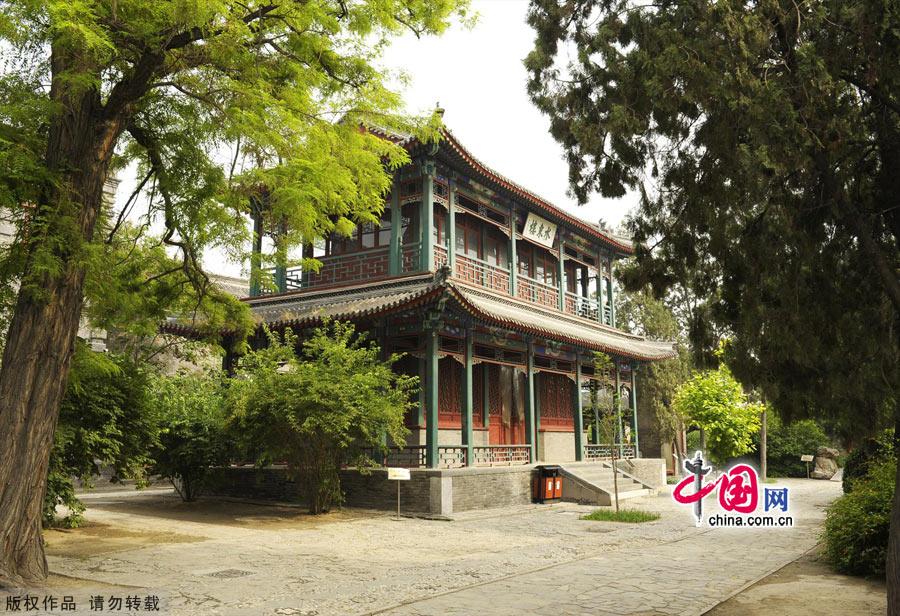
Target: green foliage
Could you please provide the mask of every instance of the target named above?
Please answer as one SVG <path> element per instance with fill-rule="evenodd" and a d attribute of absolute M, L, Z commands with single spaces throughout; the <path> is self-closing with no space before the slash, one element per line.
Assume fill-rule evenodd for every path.
<path fill-rule="evenodd" d="M 654 521 L 660 519 L 660 514 L 653 512 L 649 512 L 632 509 L 623 509 L 618 511 L 605 509 L 597 509 L 590 513 L 581 516 L 581 520 L 631 523 L 641 523 Z"/>
<path fill-rule="evenodd" d="M 77 347 L 67 391 L 62 404 L 49 466 L 49 475 L 44 503 L 44 525 L 60 524 L 71 527 L 78 526 L 84 508 L 75 495 L 71 477 L 78 477 L 89 486 L 92 477 L 99 475 L 101 468 L 110 467 L 114 473 L 113 480 L 132 479 L 142 486 L 146 480 L 146 468 L 151 463 L 150 452 L 156 444 L 156 423 L 148 398 L 148 375 L 145 369 L 123 356 L 96 353 L 80 342 Z M 56 504 L 66 505 L 71 513 L 59 523 L 55 518 Z"/>
<path fill-rule="evenodd" d="M 84 291 L 90 318 L 145 332 L 157 326 L 161 314 L 178 314 L 215 342 L 226 328 L 238 343 L 250 325 L 247 307 L 215 288 L 201 270 L 202 254 L 216 247 L 235 260 L 245 259 L 248 247 L 247 214 L 261 213 L 268 231 L 286 227 L 275 239 L 279 257 L 334 232 L 348 233 L 359 223 L 378 222 L 393 170 L 410 159 L 404 148 L 359 126 L 378 126 L 429 141 L 439 138 L 439 115 L 410 116 L 388 84 L 395 75 L 379 67 L 380 53 L 392 38 L 410 30 L 418 35 L 441 34 L 455 17 L 467 22 L 467 0 L 380 0 L 301 2 L 282 0 L 264 3 L 205 0 L 186 2 L 66 0 L 31 0 L 0 5 L 0 178 L 0 210 L 17 228 L 16 242 L 0 253 L 0 303 L 4 292 L 15 288 L 34 301 L 49 301 L 48 284 L 68 271 L 88 275 Z M 114 213 L 97 192 L 113 170 L 138 169 L 138 186 L 121 212 Z"/>
<path fill-rule="evenodd" d="M 770 411 L 767 416 L 767 468 L 769 476 L 786 477 L 806 477 L 806 464 L 800 461 L 801 455 L 810 454 L 814 455 L 820 446 L 831 446 L 831 441 L 819 424 L 813 420 L 797 420 L 788 424 L 784 424 L 777 414 Z M 754 450 L 759 451 L 759 437 L 757 432 L 754 436 Z"/>
<path fill-rule="evenodd" d="M 851 492 L 856 482 L 867 475 L 871 466 L 887 460 L 895 459 L 894 438 L 894 429 L 887 429 L 875 437 L 865 439 L 861 444 L 848 454 L 844 464 L 842 486 L 845 493 Z"/>
<path fill-rule="evenodd" d="M 227 443 L 224 431 L 226 414 L 225 409 L 225 384 L 222 376 L 214 373 L 183 375 L 172 377 L 157 377 L 153 383 L 152 403 L 159 421 L 159 433 L 158 444 L 153 453 L 154 462 L 152 468 L 153 473 L 170 480 L 183 500 L 189 502 L 195 500 L 202 492 L 210 467 L 227 461 Z"/>
<path fill-rule="evenodd" d="M 651 430 L 656 431 L 660 444 L 672 442 L 683 426 L 683 418 L 676 410 L 673 403 L 677 388 L 689 378 L 692 365 L 691 356 L 680 326 L 673 311 L 666 303 L 654 297 L 648 288 L 638 292 L 624 292 L 617 295 L 617 318 L 628 330 L 651 339 L 675 342 L 678 355 L 672 359 L 645 364 L 637 374 L 638 408 L 639 416 L 653 418 Z"/>
<path fill-rule="evenodd" d="M 883 577 L 885 573 L 891 512 L 897 473 L 897 460 L 892 458 L 874 463 L 863 478 L 857 480 L 851 492 L 839 498 L 830 505 L 827 511 L 824 535 L 826 557 L 838 571 L 848 574 Z"/>
<path fill-rule="evenodd" d="M 731 458 L 744 454 L 751 450 L 753 435 L 759 428 L 762 405 L 749 402 L 739 382 L 735 380 L 726 366 L 722 364 L 718 369 L 701 372 L 679 387 L 675 395 L 674 408 L 689 422 L 703 429 L 706 435 L 707 453 L 711 459 L 720 464 Z"/>
<path fill-rule="evenodd" d="M 270 333 L 268 347 L 242 357 L 231 395 L 232 431 L 244 444 L 246 451 L 261 463 L 283 461 L 305 489 L 310 513 L 320 513 L 341 502 L 339 471 L 341 464 L 351 462 L 360 467 L 372 462 L 363 451 L 370 447 L 383 447 L 386 441 L 404 443 L 407 432 L 403 420 L 405 412 L 414 405 L 411 401 L 418 378 L 395 374 L 390 367 L 401 357 L 395 354 L 384 360 L 377 345 L 367 342 L 350 324 L 330 323 L 314 331 L 301 345 L 289 329 L 282 337 Z M 299 356 L 294 352 L 298 345 L 302 348 Z"/>
<path fill-rule="evenodd" d="M 632 189 L 640 194 L 640 207 L 628 224 L 635 243 L 637 264 L 625 281 L 632 290 L 651 284 L 659 297 L 674 285 L 685 284 L 707 307 L 692 323 L 690 336 L 701 350 L 711 329 L 726 328 L 734 340 L 727 360 L 737 379 L 760 392 L 786 418 L 811 416 L 832 421 L 845 437 L 870 434 L 892 423 L 900 384 L 900 349 L 897 326 L 900 309 L 900 210 L 893 206 L 900 188 L 900 34 L 895 3 L 879 0 L 807 2 L 677 2 L 637 4 L 628 0 L 581 0 L 573 2 L 533 1 L 528 23 L 535 29 L 535 47 L 526 60 L 531 100 L 549 117 L 552 135 L 562 144 L 569 166 L 572 191 L 582 203 L 594 192 L 617 198 Z"/>

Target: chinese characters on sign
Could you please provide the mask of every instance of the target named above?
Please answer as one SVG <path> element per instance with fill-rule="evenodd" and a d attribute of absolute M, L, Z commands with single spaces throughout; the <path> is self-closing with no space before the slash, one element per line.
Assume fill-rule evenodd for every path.
<path fill-rule="evenodd" d="M 547 247 L 553 247 L 557 229 L 557 225 L 537 216 L 533 213 L 529 213 L 523 231 L 523 237 Z"/>
<path fill-rule="evenodd" d="M 746 464 L 738 464 L 733 466 L 714 480 L 703 483 L 703 478 L 712 469 L 704 464 L 702 453 L 698 451 L 693 460 L 684 460 L 685 470 L 689 473 L 673 489 L 673 498 L 677 503 L 693 505 L 693 511 L 697 526 L 701 526 L 703 519 L 702 502 L 705 497 L 717 491 L 718 503 L 724 514 L 716 514 L 708 519 L 709 526 L 750 526 L 789 527 L 793 526 L 792 516 L 751 515 L 757 513 L 760 502 L 759 478 L 756 469 Z M 783 513 L 788 513 L 789 488 L 763 488 L 763 513 L 779 511 Z M 741 517 L 730 514 L 743 514 Z"/>
<path fill-rule="evenodd" d="M 144 596 L 132 595 L 121 596 L 117 595 L 92 595 L 86 600 L 76 600 L 73 595 L 65 595 L 61 597 L 53 595 L 7 595 L 5 601 L 5 612 L 76 612 L 80 613 L 91 612 L 160 612 L 160 601 L 158 595 L 148 595 Z"/>

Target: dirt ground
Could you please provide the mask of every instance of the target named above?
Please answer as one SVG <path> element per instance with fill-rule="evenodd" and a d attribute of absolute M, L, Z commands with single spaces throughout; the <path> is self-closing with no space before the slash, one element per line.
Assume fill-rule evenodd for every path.
<path fill-rule="evenodd" d="M 814 613 L 818 616 L 845 616 L 851 614 L 880 615 L 886 613 L 886 588 L 884 582 L 843 575 L 834 572 L 824 560 L 820 545 L 817 548 L 771 575 L 763 579 L 706 613 L 706 616 L 768 616 L 776 613 L 785 616 L 803 616 Z"/>

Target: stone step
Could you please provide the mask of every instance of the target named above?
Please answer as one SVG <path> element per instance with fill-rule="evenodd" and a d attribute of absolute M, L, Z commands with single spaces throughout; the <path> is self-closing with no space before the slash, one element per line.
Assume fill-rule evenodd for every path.
<path fill-rule="evenodd" d="M 614 501 L 617 488 L 619 501 L 654 494 L 655 490 L 649 488 L 618 469 L 615 478 L 611 467 L 601 463 L 595 464 L 582 464 L 561 467 L 564 478 L 563 483 L 563 499 L 588 504 L 611 505 Z"/>

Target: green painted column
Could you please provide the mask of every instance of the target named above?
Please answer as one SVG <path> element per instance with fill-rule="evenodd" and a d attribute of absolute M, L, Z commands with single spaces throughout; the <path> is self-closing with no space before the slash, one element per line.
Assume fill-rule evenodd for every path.
<path fill-rule="evenodd" d="M 531 446 L 529 461 L 531 463 L 537 459 L 537 444 L 535 436 L 534 403 L 534 360 L 533 341 L 529 339 L 527 345 L 526 387 L 525 404 L 525 419 L 526 443 Z"/>
<path fill-rule="evenodd" d="M 633 429 L 636 457 L 640 457 L 639 450 L 638 423 L 637 397 L 636 380 L 637 364 L 632 364 L 631 379 L 631 400 L 633 420 Z"/>
<path fill-rule="evenodd" d="M 474 434 L 473 417 L 473 335 L 471 329 L 466 332 L 466 341 L 464 371 L 462 405 L 463 424 L 462 443 L 466 449 L 466 465 L 472 465 L 473 459 Z"/>
<path fill-rule="evenodd" d="M 576 352 L 575 367 L 575 383 L 573 399 L 573 409 L 575 440 L 575 451 L 576 461 L 581 461 L 583 458 L 583 422 L 582 407 L 581 384 L 581 358 L 580 354 Z"/>
<path fill-rule="evenodd" d="M 615 392 L 613 398 L 615 409 L 618 433 L 617 442 L 621 444 L 624 443 L 624 438 L 623 421 L 621 411 L 621 393 L 620 386 L 621 388 L 619 365 L 617 360 L 615 360 Z"/>
<path fill-rule="evenodd" d="M 259 296 L 261 291 L 261 285 L 260 281 L 262 258 L 262 246 L 263 226 L 261 213 L 257 212 L 252 216 L 253 224 L 253 229 L 252 244 L 250 262 L 250 285 L 249 292 L 250 296 Z"/>
<path fill-rule="evenodd" d="M 610 264 L 609 293 L 611 321 L 610 326 L 615 327 L 616 325 L 615 291 L 614 274 L 614 261 L 611 257 Z"/>
<path fill-rule="evenodd" d="M 283 222 L 278 225 L 278 231 L 275 248 L 276 253 L 275 281 L 278 292 L 283 292 L 287 291 L 287 250 L 284 244 L 287 231 L 286 223 Z"/>
<path fill-rule="evenodd" d="M 559 290 L 558 307 L 560 311 L 565 311 L 565 292 L 566 288 L 565 284 L 564 253 L 564 244 L 560 230 L 558 231 L 560 234 L 560 238 L 558 244 L 559 251 L 558 272 L 558 288 Z"/>
<path fill-rule="evenodd" d="M 421 226 L 421 255 L 420 271 L 430 271 L 434 269 L 433 229 L 434 225 L 433 179 L 435 171 L 434 161 L 425 161 L 422 166 L 422 177 L 423 183 L 420 222 Z"/>
<path fill-rule="evenodd" d="M 391 191 L 391 232 L 389 248 L 389 275 L 395 276 L 402 273 L 402 221 L 399 195 L 400 189 L 400 184 L 397 175 L 395 175 Z"/>
<path fill-rule="evenodd" d="M 301 278 L 300 282 L 301 288 L 308 288 L 310 283 L 309 270 L 305 264 L 301 270 Z M 302 255 L 303 259 L 310 259 L 314 258 L 314 249 L 312 244 L 304 244 L 302 250 Z"/>
<path fill-rule="evenodd" d="M 426 342 L 425 373 L 425 379 L 423 384 L 425 392 L 426 438 L 426 463 L 429 468 L 437 468 L 439 464 L 438 438 L 439 434 L 438 427 L 438 336 L 436 328 L 425 329 Z"/>
<path fill-rule="evenodd" d="M 535 428 L 535 445 L 537 449 L 535 451 L 535 460 L 541 460 L 541 453 L 539 446 L 540 441 L 541 417 L 541 400 L 540 391 L 542 378 L 540 372 L 535 372 L 534 377 L 534 385 L 535 389 L 534 398 L 534 406 L 535 410 L 534 414 Z"/>
<path fill-rule="evenodd" d="M 510 293 L 514 298 L 517 293 L 517 282 L 518 268 L 516 238 L 517 227 L 516 220 L 516 207 L 513 205 L 510 210 L 510 229 L 509 252 L 510 284 Z"/>
<path fill-rule="evenodd" d="M 449 182 L 448 209 L 448 240 L 449 244 L 447 248 L 448 254 L 448 265 L 450 269 L 451 276 L 455 274 L 456 252 L 456 227 L 455 223 L 456 203 L 456 183 L 454 179 L 450 177 Z"/>
<path fill-rule="evenodd" d="M 489 389 L 490 385 L 489 372 L 489 364 L 485 363 L 482 363 L 482 379 L 483 383 L 482 388 L 482 400 L 483 428 L 489 428 L 490 422 L 490 411 L 489 407 L 490 401 L 490 394 Z"/>

